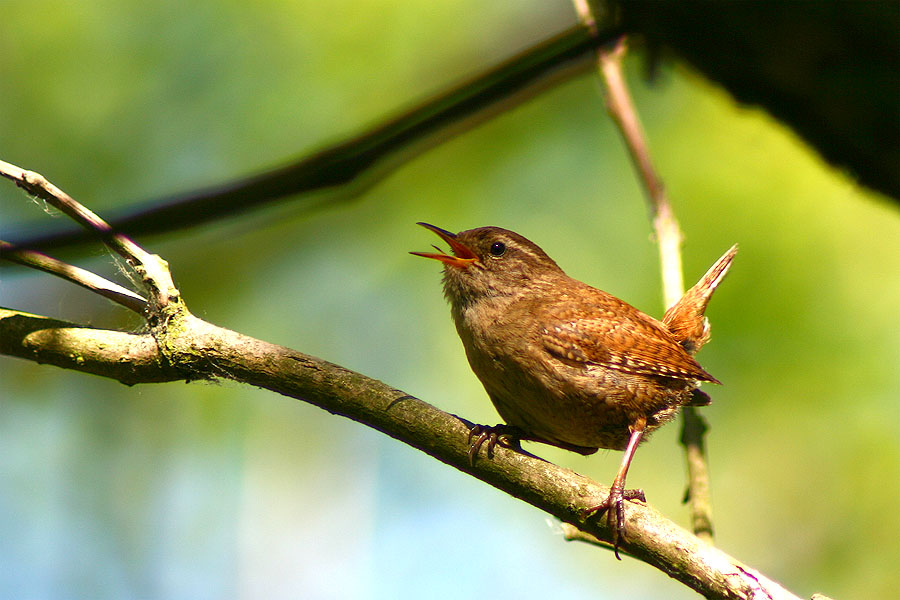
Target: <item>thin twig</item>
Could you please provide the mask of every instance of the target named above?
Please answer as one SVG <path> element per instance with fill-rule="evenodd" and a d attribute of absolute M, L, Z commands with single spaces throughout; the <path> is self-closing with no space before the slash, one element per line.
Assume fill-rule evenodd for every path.
<path fill-rule="evenodd" d="M 689 482 L 686 488 L 684 501 L 690 507 L 691 515 L 692 530 L 697 537 L 709 543 L 713 542 L 714 536 L 709 478 L 705 445 L 705 433 L 708 428 L 706 421 L 694 406 L 685 406 L 682 412 L 683 425 L 680 440 L 685 449 L 685 456 L 688 472 Z"/>
<path fill-rule="evenodd" d="M 622 60 L 626 51 L 626 40 L 623 35 L 610 47 L 601 47 L 597 50 L 598 66 L 605 89 L 607 112 L 620 131 L 646 193 L 659 250 L 665 307 L 669 308 L 677 303 L 684 293 L 681 254 L 680 249 L 683 237 L 661 179 L 653 166 L 643 129 L 623 75 Z M 683 424 L 682 441 L 685 445 L 688 461 L 688 490 L 687 499 L 695 533 L 712 542 L 712 525 L 711 502 L 709 498 L 709 480 L 702 436 L 705 427 L 688 425 L 703 419 L 692 406 L 683 410 Z M 598 20 L 595 3 L 590 0 L 573 0 L 577 12 L 583 24 L 596 32 Z"/>
<path fill-rule="evenodd" d="M 143 313 L 147 305 L 146 299 L 130 290 L 82 268 L 64 262 L 37 251 L 20 249 L 7 242 L 0 240 L 0 259 L 6 260 L 43 271 L 74 283 L 123 306 L 139 314 Z"/>
<path fill-rule="evenodd" d="M 43 175 L 30 171 L 0 160 L 0 175 L 14 182 L 21 188 L 34 197 L 41 198 L 71 218 L 85 229 L 93 232 L 113 250 L 127 260 L 137 262 L 141 261 L 145 252 L 124 236 L 116 233 L 110 225 L 95 213 L 79 203 L 66 193 L 47 180 Z"/>
<path fill-rule="evenodd" d="M 164 307 L 179 298 L 166 264 L 157 256 L 150 254 L 123 234 L 117 232 L 104 220 L 50 182 L 41 174 L 27 170 L 0 160 L 0 176 L 7 178 L 31 195 L 43 199 L 70 217 L 84 228 L 96 234 L 103 243 L 126 260 L 141 276 L 155 306 Z"/>
<path fill-rule="evenodd" d="M 627 45 L 623 37 L 611 50 L 598 50 L 598 58 L 603 78 L 606 83 L 608 111 L 619 128 L 645 189 L 652 215 L 653 224 L 659 248 L 665 308 L 675 305 L 684 293 L 681 253 L 683 236 L 663 185 L 653 166 L 642 128 L 624 78 L 621 63 Z M 689 424 L 703 421 L 696 408 L 689 406 L 682 411 L 683 429 L 681 439 L 686 450 L 688 475 L 687 498 L 694 533 L 712 543 L 712 505 L 709 495 L 710 485 L 703 438 L 706 426 L 689 426 Z"/>

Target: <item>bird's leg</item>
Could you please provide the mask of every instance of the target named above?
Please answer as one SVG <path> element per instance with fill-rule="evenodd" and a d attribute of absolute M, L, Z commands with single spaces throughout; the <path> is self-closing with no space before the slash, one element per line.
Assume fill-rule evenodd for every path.
<path fill-rule="evenodd" d="M 625 490 L 625 482 L 628 470 L 636 449 L 642 437 L 646 423 L 646 419 L 639 419 L 634 425 L 630 426 L 630 437 L 618 472 L 611 487 L 608 497 L 600 504 L 587 508 L 582 511 L 583 518 L 587 518 L 596 513 L 607 512 L 607 524 L 610 530 L 615 554 L 617 559 L 621 560 L 618 552 L 619 542 L 625 535 L 624 500 L 635 500 L 646 501 L 643 491 L 639 489 Z"/>
<path fill-rule="evenodd" d="M 483 445 L 487 442 L 487 455 L 489 459 L 493 457 L 493 451 L 496 445 L 516 450 L 521 450 L 520 441 L 523 436 L 523 432 L 519 428 L 504 424 L 499 424 L 494 426 L 474 425 L 470 430 L 468 438 L 468 457 L 470 466 L 474 466 L 475 460 Z"/>

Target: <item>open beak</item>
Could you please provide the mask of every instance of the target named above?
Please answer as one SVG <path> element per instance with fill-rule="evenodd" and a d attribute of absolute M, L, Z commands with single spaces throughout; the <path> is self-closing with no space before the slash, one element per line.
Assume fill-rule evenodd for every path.
<path fill-rule="evenodd" d="M 412 254 L 423 257 L 438 260 L 448 265 L 460 268 L 466 268 L 473 263 L 479 260 L 476 254 L 469 248 L 463 244 L 457 241 L 455 234 L 435 226 L 424 222 L 419 222 L 418 224 L 432 231 L 448 243 L 453 253 L 452 255 L 444 252 L 436 246 L 438 253 L 409 252 Z"/>

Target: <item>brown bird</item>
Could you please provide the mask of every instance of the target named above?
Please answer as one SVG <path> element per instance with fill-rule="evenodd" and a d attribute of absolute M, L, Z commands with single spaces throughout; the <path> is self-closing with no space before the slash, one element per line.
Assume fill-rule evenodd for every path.
<path fill-rule="evenodd" d="M 625 490 L 625 478 L 636 447 L 648 434 L 673 418 L 681 405 L 708 405 L 710 397 L 696 388 L 700 382 L 720 383 L 690 356 L 710 337 L 703 313 L 712 291 L 725 274 L 737 249 L 733 247 L 685 297 L 668 311 L 663 323 L 609 294 L 570 277 L 538 246 L 515 232 L 496 227 L 480 227 L 455 234 L 426 223 L 418 223 L 447 241 L 453 254 L 412 252 L 444 263 L 443 289 L 469 362 L 506 425 L 473 427 L 470 437 L 469 458 L 472 463 L 486 441 L 489 457 L 497 443 L 517 449 L 519 439 L 546 443 L 586 455 L 603 448 L 626 451 L 608 498 L 582 512 L 586 516 L 605 510 L 617 557 L 619 541 L 624 535 L 624 499 L 644 499 L 641 490 Z"/>

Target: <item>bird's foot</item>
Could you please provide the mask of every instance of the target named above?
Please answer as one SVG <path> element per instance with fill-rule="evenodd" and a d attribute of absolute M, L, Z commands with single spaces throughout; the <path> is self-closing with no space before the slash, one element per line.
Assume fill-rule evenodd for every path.
<path fill-rule="evenodd" d="M 494 426 L 474 425 L 469 432 L 468 441 L 469 446 L 468 457 L 470 466 L 474 466 L 475 461 L 482 447 L 487 444 L 487 455 L 489 459 L 493 458 L 493 450 L 498 444 L 503 447 L 516 450 L 521 450 L 520 441 L 522 434 L 521 430 L 513 426 L 503 424 L 499 424 Z"/>
<path fill-rule="evenodd" d="M 617 559 L 621 560 L 618 551 L 620 542 L 625 535 L 624 500 L 639 500 L 646 503 L 645 493 L 640 489 L 625 489 L 614 484 L 607 498 L 599 504 L 580 510 L 582 518 L 586 519 L 598 513 L 602 515 L 605 511 L 607 524 L 611 535 L 614 552 Z"/>

